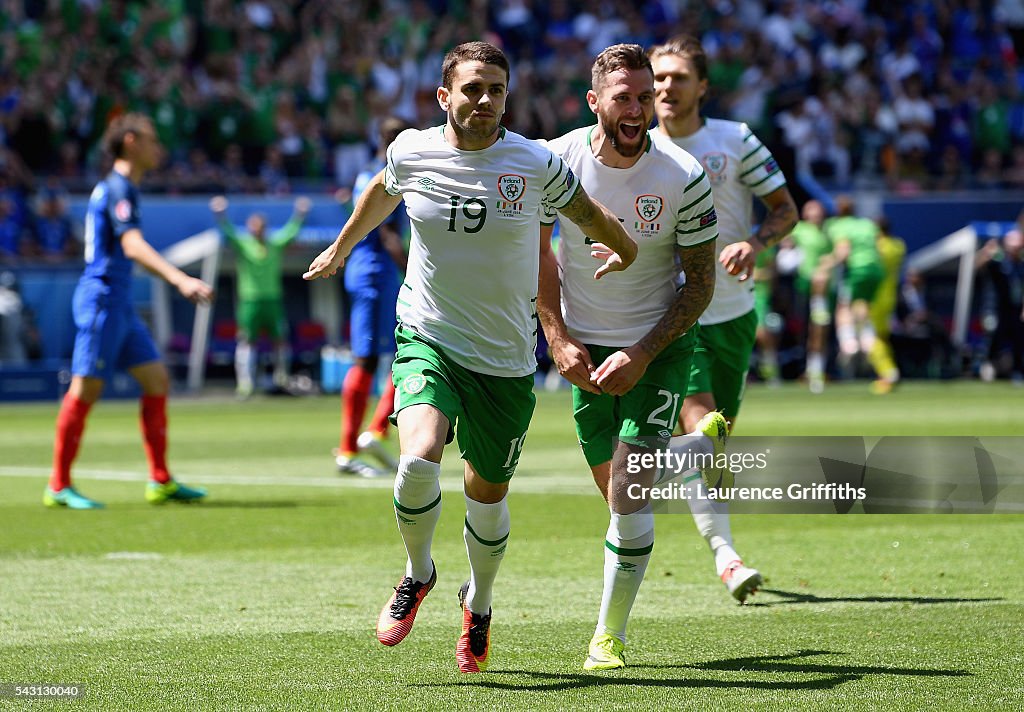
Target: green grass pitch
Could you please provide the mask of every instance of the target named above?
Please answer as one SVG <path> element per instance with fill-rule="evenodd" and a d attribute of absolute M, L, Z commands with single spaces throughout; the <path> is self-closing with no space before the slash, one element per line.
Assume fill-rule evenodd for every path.
<path fill-rule="evenodd" d="M 386 649 L 374 640 L 373 625 L 403 566 L 404 554 L 391 507 L 391 480 L 367 481 L 335 475 L 330 451 L 338 431 L 338 398 L 171 399 L 169 460 L 177 477 L 212 491 L 203 505 L 151 507 L 143 502 L 144 464 L 134 402 L 103 402 L 93 411 L 76 469 L 77 485 L 109 506 L 102 512 L 47 511 L 40 502 L 50 460 L 56 404 L 0 405 L 0 683 L 84 683 L 82 700 L 37 704 L 0 696 L 0 709 L 193 710 L 436 709 L 695 709 L 832 710 L 1021 709 L 1024 521 L 1019 515 L 740 516 L 732 522 L 738 549 L 767 576 L 766 590 L 742 608 L 729 598 L 688 515 L 659 515 L 655 553 L 630 623 L 626 670 L 590 675 L 580 669 L 600 604 L 602 543 L 608 517 L 574 441 L 567 392 L 541 394 L 510 498 L 513 532 L 496 589 L 490 673 L 460 676 L 453 657 L 461 619 L 455 593 L 468 572 L 462 536 L 461 470 L 455 449 L 448 449 L 442 477 L 445 509 L 434 541 L 439 583 L 424 603 L 412 635 L 398 648 Z M 885 397 L 869 396 L 863 384 L 838 386 L 815 398 L 796 386 L 749 389 L 737 434 L 835 434 L 1024 435 L 1024 392 L 1005 386 L 972 383 L 910 384 Z"/>

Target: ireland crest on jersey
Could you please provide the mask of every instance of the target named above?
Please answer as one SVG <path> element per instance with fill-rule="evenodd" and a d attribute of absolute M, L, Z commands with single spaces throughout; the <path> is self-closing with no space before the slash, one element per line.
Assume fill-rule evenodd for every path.
<path fill-rule="evenodd" d="M 662 212 L 663 206 L 663 200 L 660 196 L 652 195 L 641 195 L 636 200 L 636 207 L 637 213 L 643 222 L 652 222 L 656 220 Z"/>
<path fill-rule="evenodd" d="M 720 184 L 726 180 L 725 172 L 727 165 L 727 156 L 722 153 L 710 153 L 704 155 L 701 160 L 709 179 L 712 184 Z"/>
<path fill-rule="evenodd" d="M 637 197 L 635 203 L 636 212 L 640 219 L 634 222 L 634 229 L 639 237 L 649 237 L 661 231 L 661 224 L 656 221 L 661 214 L 664 206 L 663 198 L 656 195 L 646 194 Z"/>
<path fill-rule="evenodd" d="M 523 197 L 525 193 L 526 183 L 525 177 L 515 174 L 504 174 L 499 177 L 497 187 L 501 199 L 497 201 L 496 206 L 499 216 L 510 217 L 523 211 Z"/>

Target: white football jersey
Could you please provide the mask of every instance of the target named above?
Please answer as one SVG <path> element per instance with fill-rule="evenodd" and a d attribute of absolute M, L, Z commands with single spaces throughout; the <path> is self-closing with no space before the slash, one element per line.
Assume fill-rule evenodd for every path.
<path fill-rule="evenodd" d="M 605 166 L 595 158 L 589 140 L 594 127 L 583 127 L 548 143 L 552 150 L 563 158 L 586 191 L 615 214 L 638 246 L 637 258 L 625 271 L 608 273 L 598 281 L 592 276 L 601 263 L 591 256 L 590 240 L 573 222 L 561 219 L 558 258 L 561 275 L 562 310 L 569 333 L 586 344 L 625 348 L 638 342 L 657 324 L 675 297 L 678 268 L 675 255 L 676 246 L 692 246 L 717 238 L 717 219 L 709 183 L 700 164 L 685 152 L 669 144 L 649 142 L 648 149 L 632 167 L 624 169 Z M 555 216 L 549 212 L 544 220 L 551 223 Z"/>
<path fill-rule="evenodd" d="M 539 226 L 542 209 L 564 207 L 579 188 L 575 177 L 562 160 L 543 145 L 501 128 L 498 140 L 487 149 L 468 151 L 451 147 L 444 135 L 444 125 L 424 130 L 406 130 L 389 146 L 384 185 L 389 194 L 403 196 L 412 226 L 407 275 L 398 295 L 397 313 L 399 321 L 434 342 L 459 365 L 482 374 L 509 377 L 528 375 L 536 370 L 535 354 L 537 327 L 536 304 L 539 262 Z"/>
<path fill-rule="evenodd" d="M 671 138 L 658 131 L 651 132 L 660 140 L 683 148 L 703 165 L 712 187 L 719 223 L 718 254 L 724 246 L 749 239 L 752 231 L 752 196 L 764 196 L 786 185 L 786 180 L 772 155 L 745 123 L 708 118 L 697 132 L 684 138 Z M 738 276 L 730 275 L 721 264 L 717 263 L 715 294 L 712 301 L 699 320 L 701 324 L 714 324 L 738 318 L 754 309 L 753 280 L 739 281 Z"/>

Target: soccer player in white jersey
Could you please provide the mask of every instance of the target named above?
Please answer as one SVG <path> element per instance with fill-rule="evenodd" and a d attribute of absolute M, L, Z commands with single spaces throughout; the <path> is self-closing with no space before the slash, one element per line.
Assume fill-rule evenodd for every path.
<path fill-rule="evenodd" d="M 648 500 L 631 485 L 651 486 L 654 472 L 629 467 L 630 457 L 667 446 L 685 391 L 695 340 L 692 329 L 714 290 L 716 215 L 709 182 L 699 162 L 670 144 L 655 144 L 647 131 L 653 118 L 654 88 L 650 62 L 640 45 L 622 44 L 606 48 L 594 62 L 587 102 L 598 119 L 598 125 L 577 129 L 548 144 L 574 171 L 584 188 L 614 212 L 640 247 L 631 270 L 596 281 L 590 278 L 594 257 L 608 254 L 585 230 L 562 220 L 558 261 L 544 240 L 538 309 L 555 365 L 573 385 L 573 404 L 578 438 L 595 480 L 610 505 L 610 521 L 604 547 L 604 588 L 596 631 L 591 641 L 583 669 L 602 670 L 623 667 L 627 620 L 652 553 L 655 520 Z M 680 264 L 686 272 L 686 282 L 678 291 L 675 286 Z"/>
<path fill-rule="evenodd" d="M 395 406 L 401 454 L 394 490 L 394 508 L 408 557 L 404 576 L 378 617 L 377 638 L 384 645 L 398 645 L 411 630 L 420 603 L 437 581 L 430 543 L 441 511 L 440 464 L 444 447 L 456 435 L 465 466 L 465 541 L 472 573 L 458 594 L 463 608 L 463 627 L 455 652 L 461 672 L 483 671 L 488 661 L 492 589 L 511 529 L 506 494 L 520 455 L 534 407 L 533 385 L 541 209 L 556 209 L 614 251 L 593 274 L 599 278 L 630 265 L 638 248 L 607 209 L 591 200 L 567 165 L 545 146 L 502 129 L 510 66 L 501 50 L 484 42 L 470 42 L 451 49 L 444 59 L 437 99 L 448 118 L 444 126 L 402 132 L 388 150 L 386 167 L 365 190 L 335 242 L 314 260 L 304 278 L 330 277 L 341 266 L 355 244 L 404 201 L 413 227 L 407 276 L 398 296 L 397 350 L 392 376 L 396 389 Z"/>
<path fill-rule="evenodd" d="M 702 117 L 699 109 L 708 89 L 707 57 L 698 39 L 682 35 L 649 50 L 655 76 L 657 127 L 658 138 L 683 148 L 701 162 L 709 178 L 719 219 L 718 261 L 714 297 L 700 319 L 700 329 L 680 420 L 681 431 L 691 434 L 697 423 L 718 409 L 732 432 L 742 400 L 750 356 L 756 339 L 756 322 L 753 273 L 757 253 L 783 239 L 797 222 L 797 210 L 782 173 L 769 151 L 744 123 Z M 741 603 L 763 583 L 757 570 L 744 566 L 732 543 L 727 503 L 704 498 L 687 499 L 697 526 L 714 554 L 717 572 L 734 598 Z M 758 197 L 768 211 L 756 232 L 752 233 L 752 196 Z M 710 446 L 688 437 L 680 449 Z M 710 484 L 693 475 L 696 488 Z M 727 469 L 721 473 L 730 479 Z"/>

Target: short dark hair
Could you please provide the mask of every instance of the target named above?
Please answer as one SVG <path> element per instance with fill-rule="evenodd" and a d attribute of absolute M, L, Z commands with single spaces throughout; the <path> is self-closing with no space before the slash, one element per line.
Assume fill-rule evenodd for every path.
<path fill-rule="evenodd" d="M 678 35 L 671 38 L 662 44 L 653 46 L 648 52 L 648 56 L 653 60 L 661 56 L 670 55 L 679 55 L 687 57 L 693 64 L 699 80 L 708 80 L 708 62 L 706 53 L 699 39 L 691 35 Z"/>
<path fill-rule="evenodd" d="M 115 159 L 123 157 L 124 144 L 125 138 L 128 134 L 139 135 L 147 129 L 153 129 L 153 122 L 147 115 L 139 113 L 128 113 L 115 117 L 108 125 L 103 136 L 101 144 L 104 150 Z"/>
<path fill-rule="evenodd" d="M 478 61 L 486 64 L 498 66 L 506 72 L 506 85 L 510 79 L 510 64 L 504 52 L 499 48 L 489 43 L 480 41 L 474 41 L 461 44 L 448 51 L 444 58 L 442 66 L 442 84 L 446 89 L 451 89 L 456 67 L 461 63 L 469 61 Z"/>
<path fill-rule="evenodd" d="M 402 118 L 395 116 L 390 116 L 382 120 L 378 128 L 378 140 L 377 151 L 379 156 L 383 157 L 390 146 L 404 130 L 414 127 L 409 122 Z"/>
<path fill-rule="evenodd" d="M 651 62 L 641 46 L 636 44 L 617 44 L 607 48 L 600 53 L 595 60 L 592 67 L 592 89 L 596 92 L 602 87 L 606 76 L 616 71 L 623 70 L 638 70 L 647 69 L 653 73 Z"/>
<path fill-rule="evenodd" d="M 406 129 L 413 128 L 411 124 L 403 118 L 393 116 L 389 116 L 381 121 L 378 132 L 379 134 L 379 141 L 382 146 L 389 146 L 397 137 L 401 133 Z"/>

